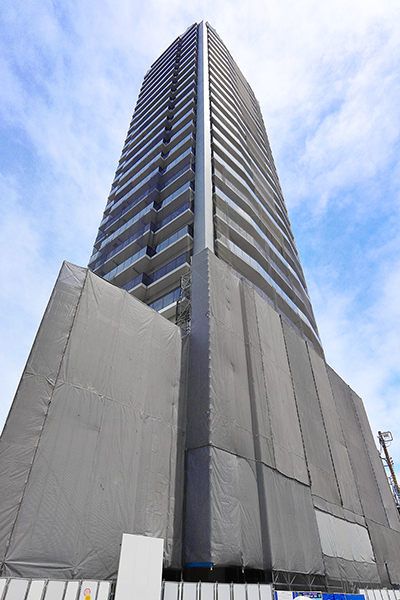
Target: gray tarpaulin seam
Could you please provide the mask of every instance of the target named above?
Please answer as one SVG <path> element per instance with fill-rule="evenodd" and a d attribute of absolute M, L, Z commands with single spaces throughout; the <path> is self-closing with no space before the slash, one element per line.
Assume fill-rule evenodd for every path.
<path fill-rule="evenodd" d="M 354 468 L 348 446 L 346 441 L 346 437 L 343 429 L 342 420 L 338 408 L 337 401 L 336 401 L 332 383 L 329 376 L 329 372 L 327 367 L 327 363 L 325 361 L 325 367 L 329 384 L 331 389 L 331 391 L 335 406 L 340 428 L 342 435 L 344 445 L 346 449 L 350 467 L 351 469 L 360 506 L 362 512 L 362 516 L 366 517 L 361 499 L 360 493 L 355 476 Z"/>
<path fill-rule="evenodd" d="M 98 397 L 104 402 L 108 402 L 116 404 L 137 413 L 142 414 L 142 408 L 135 407 L 115 399 L 98 393 Z M 56 383 L 61 383 L 61 385 L 67 385 L 77 389 L 85 391 L 87 389 L 83 385 L 79 385 L 75 383 L 71 383 L 70 381 L 59 381 Z M 164 424 L 164 420 L 162 417 L 151 414 L 147 411 L 147 417 Z M 176 429 L 177 431 L 181 431 L 185 433 L 185 429 L 177 425 L 169 424 L 172 429 Z"/>
<path fill-rule="evenodd" d="M 322 421 L 326 438 L 334 474 L 335 474 L 336 485 L 338 490 L 339 497 L 341 501 L 341 505 L 343 506 L 343 499 L 339 484 L 337 473 L 333 456 L 332 449 L 322 409 L 320 396 L 319 395 L 318 388 L 314 371 L 312 364 L 310 352 L 309 347 L 309 342 L 306 342 L 306 348 L 313 380 L 316 392 L 319 407 Z M 322 357 L 322 359 L 325 364 L 325 361 Z"/>
<path fill-rule="evenodd" d="M 322 498 L 316 493 L 312 493 L 313 498 L 320 499 L 324 501 L 325 506 L 322 508 L 319 506 L 315 506 L 315 509 L 330 514 L 339 518 L 346 519 L 347 517 L 343 517 L 343 514 L 348 515 L 349 522 L 358 524 L 365 527 L 366 525 L 366 519 L 364 516 L 357 513 L 353 510 L 342 506 L 330 501 L 328 501 Z M 341 516 L 339 516 L 339 513 L 331 509 L 332 506 L 338 508 Z M 362 522 L 358 521 L 362 518 Z"/>
<path fill-rule="evenodd" d="M 264 466 L 276 472 L 287 479 L 295 482 L 309 489 L 311 489 L 309 485 L 293 477 L 282 472 L 274 466 L 269 465 L 262 460 L 257 460 L 253 458 L 247 457 L 222 447 L 216 445 L 212 443 L 209 443 L 191 448 L 185 450 L 185 454 L 196 450 L 200 450 L 205 448 L 209 448 L 216 449 L 236 457 L 255 464 L 258 462 Z M 293 452 L 296 456 L 300 456 L 299 455 Z"/>
<path fill-rule="evenodd" d="M 259 503 L 260 522 L 262 530 L 261 542 L 263 554 L 263 564 L 269 568 L 271 567 L 271 561 L 267 561 L 271 554 L 270 550 L 271 546 L 267 515 L 266 510 L 267 503 L 265 489 L 264 471 L 262 467 L 259 423 L 257 413 L 254 384 L 253 363 L 251 356 L 245 293 L 244 280 L 239 283 L 244 338 L 247 367 L 247 376 L 249 392 L 254 450 L 256 463 L 258 499 Z M 251 299 L 254 305 L 255 319 L 257 312 L 254 295 Z M 266 395 L 265 381 L 263 377 L 264 391 Z M 257 323 L 257 337 L 259 341 L 259 332 Z"/>
<path fill-rule="evenodd" d="M 124 407 L 137 413 L 142 414 L 142 408 L 135 407 L 102 394 L 98 394 L 98 397 L 102 399 L 102 401 L 113 403 Z M 80 385 L 66 381 L 59 380 L 57 383 L 63 385 L 67 385 L 77 389 L 84 390 L 88 389 L 81 385 Z M 147 417 L 159 422 L 164 423 L 164 419 L 160 416 L 156 416 L 147 412 Z M 184 428 L 170 424 L 171 429 L 182 430 L 180 431 L 185 432 Z"/>
<path fill-rule="evenodd" d="M 258 460 L 248 457 L 246 457 L 233 451 L 216 445 L 211 442 L 198 446 L 189 448 L 185 450 L 186 453 L 205 448 L 211 448 L 216 449 L 241 459 L 252 462 L 255 464 Z M 268 467 L 273 468 L 268 465 L 262 461 L 259 461 L 261 463 Z"/>
<path fill-rule="evenodd" d="M 43 432 L 47 419 L 54 392 L 56 387 L 63 360 L 69 341 L 80 302 L 87 277 L 88 271 L 86 270 L 84 278 L 81 287 L 80 293 L 77 301 L 69 330 L 68 335 L 60 360 L 56 376 L 52 385 L 52 392 L 47 407 L 46 413 L 44 417 L 42 426 L 33 455 L 31 465 L 30 465 L 17 511 L 6 545 L 4 555 L 4 559 L 0 566 L 0 573 L 7 561 L 7 555 L 18 518 L 32 470 L 38 450 Z M 65 260 L 62 265 L 55 285 L 38 330 L 31 352 L 33 352 L 35 345 L 36 339 L 39 334 L 40 328 L 48 312 L 48 309 L 52 302 L 54 297 L 61 273 L 65 263 Z"/>
<path fill-rule="evenodd" d="M 283 322 L 281 315 L 279 315 L 280 322 L 286 355 L 290 376 L 297 417 L 301 438 L 306 466 L 309 481 L 310 493 L 311 491 L 311 486 L 312 482 L 309 467 L 307 454 L 302 427 L 298 405 L 295 388 L 293 375 L 291 366 L 290 361 L 288 349 Z"/>
<path fill-rule="evenodd" d="M 255 306 L 255 312 L 257 331 L 258 343 L 259 347 L 258 349 L 260 354 L 261 360 L 262 373 L 266 403 L 267 412 L 269 427 L 269 431 L 271 438 L 271 447 L 274 464 L 276 468 L 275 442 L 274 441 L 270 402 L 269 399 L 267 385 L 264 362 L 264 355 L 262 350 L 262 346 L 259 321 L 258 314 L 257 304 L 255 296 L 256 291 L 253 286 L 248 286 L 252 289 L 253 298 Z M 242 277 L 242 285 L 245 285 L 245 281 Z"/>
<path fill-rule="evenodd" d="M 375 470 L 373 464 L 364 432 L 364 428 L 363 428 L 357 408 L 354 398 L 354 393 L 352 389 L 351 389 L 349 385 L 350 394 L 354 409 L 356 417 L 362 437 L 364 445 L 366 449 L 367 454 L 370 464 L 374 479 L 375 480 L 378 492 L 384 511 L 387 521 L 387 525 L 390 529 L 390 522 L 384 501 L 381 492 L 379 484 L 377 479 Z M 385 478 L 387 482 L 387 478 L 385 477 Z"/>
<path fill-rule="evenodd" d="M 273 444 L 283 449 L 288 451 L 291 454 L 295 456 L 304 460 L 306 460 L 305 459 L 304 455 L 301 455 L 294 450 L 292 449 L 288 450 L 287 446 L 286 446 L 275 440 L 273 440 Z M 289 475 L 280 471 L 275 465 L 271 467 L 271 465 L 266 465 L 274 469 L 291 479 L 293 478 Z M 306 486 L 310 487 L 309 482 Z M 296 481 L 300 482 L 301 481 L 296 479 Z"/>
<path fill-rule="evenodd" d="M 385 525 L 379 522 L 372 518 L 366 517 L 365 516 L 365 521 L 366 523 L 370 522 L 375 524 L 385 529 L 388 529 L 393 532 L 400 535 L 400 533 L 397 531 L 392 529 L 389 525 Z"/>

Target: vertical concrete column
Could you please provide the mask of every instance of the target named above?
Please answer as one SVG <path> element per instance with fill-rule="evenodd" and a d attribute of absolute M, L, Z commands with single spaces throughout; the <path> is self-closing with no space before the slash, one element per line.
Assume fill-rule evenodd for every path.
<path fill-rule="evenodd" d="M 206 248 L 214 252 L 213 213 L 212 194 L 211 144 L 210 102 L 208 62 L 208 51 L 207 28 L 203 20 L 199 25 L 198 38 L 198 61 L 197 94 L 196 141 L 195 209 L 194 222 L 194 255 Z"/>

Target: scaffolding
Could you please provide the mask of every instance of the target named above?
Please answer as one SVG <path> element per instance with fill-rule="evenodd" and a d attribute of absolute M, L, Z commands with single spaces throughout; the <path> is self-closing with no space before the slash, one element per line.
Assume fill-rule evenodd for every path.
<path fill-rule="evenodd" d="M 177 301 L 176 310 L 176 323 L 183 331 L 186 335 L 190 334 L 191 328 L 191 271 L 181 276 L 180 283 L 180 293 Z"/>

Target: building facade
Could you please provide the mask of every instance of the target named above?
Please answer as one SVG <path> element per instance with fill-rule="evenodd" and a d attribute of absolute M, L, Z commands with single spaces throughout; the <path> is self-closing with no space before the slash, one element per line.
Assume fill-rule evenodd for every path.
<path fill-rule="evenodd" d="M 361 399 L 325 361 L 317 329 L 259 106 L 253 93 L 224 44 L 209 24 L 194 24 L 168 48 L 146 73 L 90 261 L 90 270 L 64 263 L 47 307 L 0 440 L 0 577 L 73 580 L 115 580 L 123 532 L 164 539 L 163 576 L 171 582 L 219 582 L 229 598 L 263 598 L 259 587 L 230 588 L 229 582 L 273 584 L 276 590 L 351 592 L 367 588 L 392 588 L 400 585 L 400 519 Z M 185 274 L 192 326 L 184 333 L 174 321 L 182 296 L 181 279 Z M 199 598 L 201 586 L 185 588 Z"/>

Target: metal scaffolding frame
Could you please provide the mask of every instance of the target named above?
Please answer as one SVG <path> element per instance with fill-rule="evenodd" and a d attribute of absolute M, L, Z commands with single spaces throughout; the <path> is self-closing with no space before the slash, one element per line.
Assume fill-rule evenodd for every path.
<path fill-rule="evenodd" d="M 190 334 L 191 328 L 191 279 L 192 281 L 191 271 L 188 271 L 185 275 L 181 276 L 180 283 L 180 292 L 176 306 L 176 323 L 183 331 L 186 335 Z"/>

